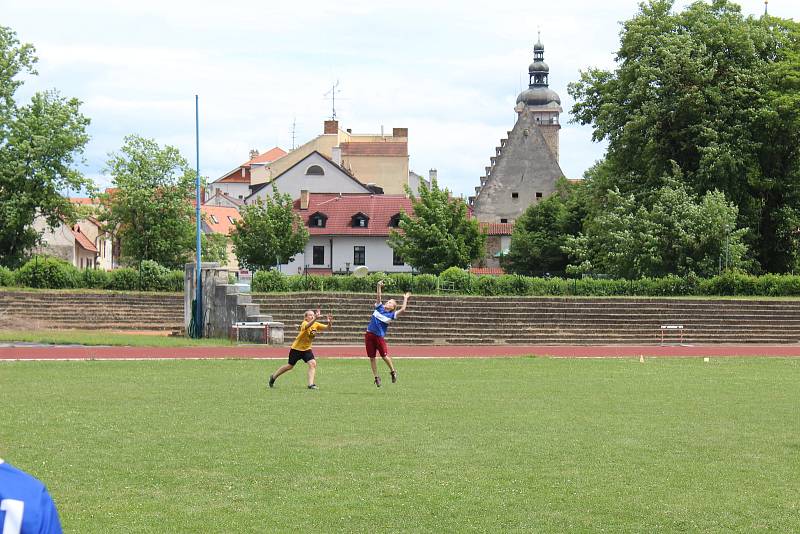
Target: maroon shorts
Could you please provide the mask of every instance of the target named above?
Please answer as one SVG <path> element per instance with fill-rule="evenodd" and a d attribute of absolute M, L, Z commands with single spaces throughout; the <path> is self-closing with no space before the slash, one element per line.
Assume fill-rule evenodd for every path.
<path fill-rule="evenodd" d="M 388 353 L 388 348 L 384 337 L 378 336 L 370 332 L 365 332 L 365 344 L 367 356 L 372 359 L 376 357 L 376 350 L 382 357 L 386 357 Z"/>

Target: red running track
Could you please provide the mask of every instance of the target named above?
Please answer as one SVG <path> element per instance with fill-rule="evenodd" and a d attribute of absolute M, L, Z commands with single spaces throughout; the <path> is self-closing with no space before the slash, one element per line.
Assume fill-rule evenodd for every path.
<path fill-rule="evenodd" d="M 449 346 L 390 346 L 390 356 L 400 358 L 476 358 L 519 357 L 529 355 L 572 358 L 681 357 L 800 357 L 800 344 L 786 345 L 712 345 L 634 346 L 630 345 L 584 346 L 511 346 L 507 345 Z M 100 360 L 131 359 L 211 359 L 234 358 L 261 359 L 284 359 L 288 353 L 287 347 L 249 346 L 233 347 L 181 347 L 177 348 L 153 347 L 28 346 L 22 347 L 0 347 L 0 360 L 81 360 L 96 359 Z M 324 358 L 344 358 L 365 357 L 363 346 L 319 346 L 314 348 L 315 355 Z"/>

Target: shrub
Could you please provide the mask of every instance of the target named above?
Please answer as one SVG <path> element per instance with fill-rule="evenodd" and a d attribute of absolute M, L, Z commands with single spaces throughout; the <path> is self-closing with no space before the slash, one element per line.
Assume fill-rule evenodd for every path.
<path fill-rule="evenodd" d="M 796 296 L 800 295 L 800 276 L 788 275 L 781 276 L 777 276 L 773 284 L 770 286 L 768 294 L 772 296 Z"/>
<path fill-rule="evenodd" d="M 463 293 L 469 293 L 471 290 L 473 276 L 466 270 L 455 267 L 450 267 L 440 274 L 439 277 L 440 282 L 453 283 L 455 291 Z"/>
<path fill-rule="evenodd" d="M 574 288 L 576 280 L 567 280 L 559 278 L 541 278 L 536 277 L 528 279 L 530 285 L 528 294 L 535 296 L 542 296 L 565 295 L 574 293 Z"/>
<path fill-rule="evenodd" d="M 86 269 L 80 272 L 80 279 L 79 283 L 80 287 L 95 289 L 101 289 L 106 287 L 110 279 L 108 272 L 100 269 Z"/>
<path fill-rule="evenodd" d="M 253 275 L 251 283 L 251 291 L 256 292 L 286 292 L 289 288 L 288 277 L 277 270 L 259 270 Z"/>
<path fill-rule="evenodd" d="M 178 292 L 184 292 L 185 276 L 185 272 L 178 270 L 171 270 L 167 276 L 165 282 L 165 291 Z"/>
<path fill-rule="evenodd" d="M 496 291 L 495 295 L 503 295 L 522 296 L 529 295 L 533 286 L 532 282 L 532 278 L 519 275 L 503 275 L 494 278 L 497 278 Z"/>
<path fill-rule="evenodd" d="M 139 273 L 135 269 L 129 268 L 120 268 L 110 272 L 109 276 L 109 280 L 106 287 L 108 289 L 126 291 L 131 291 L 139 289 Z"/>
<path fill-rule="evenodd" d="M 392 281 L 392 289 L 397 292 L 402 293 L 413 291 L 413 276 L 409 273 L 395 273 L 388 275 L 390 280 Z"/>
<path fill-rule="evenodd" d="M 14 285 L 14 273 L 9 269 L 0 265 L 0 287 L 6 286 L 10 286 Z"/>
<path fill-rule="evenodd" d="M 479 295 L 490 296 L 498 295 L 500 288 L 498 277 L 487 275 L 477 277 L 473 286 L 473 291 Z"/>
<path fill-rule="evenodd" d="M 138 289 L 142 291 L 165 291 L 169 290 L 169 282 L 168 278 L 170 273 L 169 269 L 151 260 L 145 260 L 140 263 L 139 270 L 139 284 Z"/>
<path fill-rule="evenodd" d="M 59 289 L 78 287 L 80 279 L 80 273 L 77 268 L 63 260 L 53 257 L 43 256 L 33 258 L 26 263 L 16 272 L 15 281 L 18 285 L 35 288 Z"/>
<path fill-rule="evenodd" d="M 419 294 L 432 294 L 436 292 L 437 284 L 437 280 L 436 276 L 429 274 L 421 274 L 413 277 L 413 292 Z"/>
<path fill-rule="evenodd" d="M 325 280 L 328 276 L 312 275 L 291 275 L 287 277 L 288 289 L 290 291 L 296 292 L 309 291 L 322 291 L 325 286 Z"/>

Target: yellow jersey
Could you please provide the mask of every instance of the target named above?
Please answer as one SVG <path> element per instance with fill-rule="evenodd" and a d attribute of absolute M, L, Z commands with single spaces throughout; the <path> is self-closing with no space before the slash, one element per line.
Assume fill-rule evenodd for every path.
<path fill-rule="evenodd" d="M 329 329 L 328 325 L 315 321 L 309 326 L 308 322 L 304 320 L 300 326 L 299 332 L 291 347 L 293 349 L 303 351 L 310 350 L 314 339 L 318 331 Z"/>

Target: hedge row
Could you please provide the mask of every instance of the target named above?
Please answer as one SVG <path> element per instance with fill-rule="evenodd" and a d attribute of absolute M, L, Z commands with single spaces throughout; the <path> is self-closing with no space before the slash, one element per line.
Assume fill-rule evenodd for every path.
<path fill-rule="evenodd" d="M 396 293 L 411 291 L 416 294 L 434 294 L 444 289 L 455 293 L 494 296 L 682 296 L 800 296 L 800 276 L 788 275 L 770 275 L 754 276 L 731 271 L 709 279 L 702 279 L 695 276 L 669 276 L 662 278 L 645 278 L 637 280 L 540 278 L 515 275 L 489 276 L 475 276 L 464 270 L 451 268 L 438 276 L 430 275 L 392 274 L 374 273 L 362 278 L 352 276 L 284 275 L 276 271 L 260 271 L 255 274 L 252 283 L 252 291 L 257 292 L 338 291 L 347 292 L 373 292 L 378 281 L 384 280 L 386 291 Z"/>
<path fill-rule="evenodd" d="M 62 260 L 51 257 L 34 257 L 15 272 L 0 266 L 0 286 L 11 286 L 52 289 L 81 288 L 138 291 L 163 291 L 176 292 L 183 291 L 184 275 L 182 271 L 172 271 L 152 261 L 143 261 L 139 269 L 129 268 L 121 268 L 111 271 L 92 269 L 81 270 Z"/>

